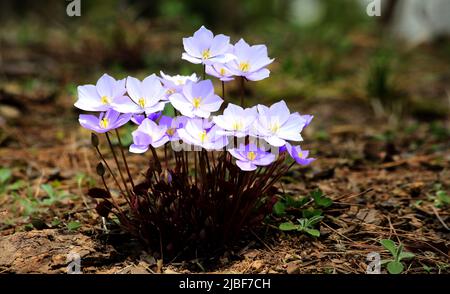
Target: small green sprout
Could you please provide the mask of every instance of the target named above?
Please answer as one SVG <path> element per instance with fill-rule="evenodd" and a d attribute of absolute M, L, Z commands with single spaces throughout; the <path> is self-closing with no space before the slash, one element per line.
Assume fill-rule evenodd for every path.
<path fill-rule="evenodd" d="M 404 259 L 410 259 L 415 257 L 416 256 L 412 253 L 403 251 L 403 246 L 401 243 L 398 247 L 392 240 L 386 239 L 384 239 L 379 242 L 383 245 L 383 247 L 386 249 L 390 252 L 394 259 L 384 260 L 380 263 L 384 264 L 382 265 L 387 264 L 387 269 L 390 274 L 398 274 L 402 273 L 404 269 L 404 265 L 401 261 Z"/>
<path fill-rule="evenodd" d="M 77 230 L 81 227 L 81 223 L 78 221 L 72 221 L 66 224 L 67 228 L 69 231 L 73 231 Z"/>
<path fill-rule="evenodd" d="M 49 206 L 62 200 L 70 197 L 71 196 L 67 191 L 59 190 L 61 189 L 56 189 L 55 186 L 58 186 L 56 182 L 54 182 L 52 186 L 52 184 L 42 184 L 40 189 L 44 190 L 47 195 L 47 198 L 46 198 L 41 201 L 40 201 L 42 205 Z"/>
<path fill-rule="evenodd" d="M 286 215 L 288 211 L 297 211 L 301 212 L 304 218 L 309 218 L 313 216 L 322 214 L 321 208 L 326 208 L 332 205 L 333 201 L 329 198 L 325 196 L 321 190 L 318 189 L 311 192 L 308 196 L 304 197 L 295 197 L 288 195 L 286 195 L 276 202 L 273 208 L 273 212 L 275 216 L 281 217 Z M 313 203 L 313 207 L 301 209 L 309 203 Z"/>
<path fill-rule="evenodd" d="M 12 180 L 12 171 L 8 168 L 0 168 L 0 195 L 2 195 L 8 192 L 15 191 L 19 190 L 25 186 L 25 182 L 21 180 L 19 180 L 14 182 L 10 181 Z"/>
<path fill-rule="evenodd" d="M 434 205 L 438 208 L 444 207 L 450 205 L 450 197 L 447 193 L 447 192 L 442 190 L 438 190 L 435 194 Z"/>
<path fill-rule="evenodd" d="M 319 207 L 327 208 L 333 204 L 333 201 L 329 198 L 324 196 L 323 192 L 321 190 L 317 189 L 310 193 L 310 195 L 313 199 L 316 205 Z"/>
<path fill-rule="evenodd" d="M 309 219 L 303 218 L 301 219 L 297 219 L 298 223 L 299 224 L 295 224 L 291 222 L 285 222 L 279 225 L 279 229 L 283 231 L 293 231 L 304 232 L 310 235 L 315 237 L 319 237 L 320 235 L 320 231 L 316 229 L 314 229 L 314 225 L 321 221 L 324 218 L 321 216 L 315 216 Z"/>

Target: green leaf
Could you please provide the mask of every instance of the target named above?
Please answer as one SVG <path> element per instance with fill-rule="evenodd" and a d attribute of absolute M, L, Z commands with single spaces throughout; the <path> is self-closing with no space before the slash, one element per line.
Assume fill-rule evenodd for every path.
<path fill-rule="evenodd" d="M 430 273 L 431 272 L 433 268 L 427 265 L 423 265 L 423 269 L 427 272 Z"/>
<path fill-rule="evenodd" d="M 306 197 L 301 197 L 295 198 L 291 196 L 286 196 L 286 203 L 287 207 L 299 208 L 304 205 L 308 202 L 308 198 Z"/>
<path fill-rule="evenodd" d="M 72 221 L 67 224 L 67 229 L 71 231 L 78 230 L 81 226 L 80 222 L 76 221 Z"/>
<path fill-rule="evenodd" d="M 307 219 L 305 218 L 301 218 L 303 219 L 297 219 L 297 220 L 299 224 L 298 226 L 298 230 L 300 230 L 300 231 L 307 227 Z"/>
<path fill-rule="evenodd" d="M 415 254 L 414 254 L 410 252 L 401 252 L 398 258 L 399 260 L 399 261 L 403 259 L 410 259 L 415 257 Z"/>
<path fill-rule="evenodd" d="M 392 261 L 387 264 L 387 269 L 390 274 L 399 274 L 404 271 L 404 267 L 402 263 L 397 261 Z"/>
<path fill-rule="evenodd" d="M 298 229 L 298 225 L 296 225 L 291 222 L 284 222 L 279 225 L 279 229 L 283 231 L 289 231 L 296 230 Z"/>
<path fill-rule="evenodd" d="M 450 197 L 445 191 L 439 190 L 441 191 L 437 191 L 436 194 L 437 199 L 442 203 L 446 205 L 450 205 Z"/>
<path fill-rule="evenodd" d="M 320 207 L 324 207 L 325 208 L 331 206 L 333 202 L 330 198 L 326 197 L 324 197 L 322 191 L 318 190 L 316 190 L 310 193 L 311 196 L 314 200 L 315 204 Z"/>
<path fill-rule="evenodd" d="M 308 220 L 307 224 L 308 228 L 310 226 L 312 226 L 316 224 L 322 220 L 323 218 L 323 216 L 319 216 L 317 215 L 312 217 Z"/>
<path fill-rule="evenodd" d="M 54 227 L 56 227 L 60 225 L 61 224 L 61 220 L 57 219 L 55 219 L 51 222 L 51 226 Z"/>
<path fill-rule="evenodd" d="M 313 199 L 322 197 L 323 196 L 323 192 L 319 189 L 317 189 L 315 190 L 311 192 L 310 191 L 310 195 Z"/>
<path fill-rule="evenodd" d="M 169 103 L 168 102 L 163 110 L 162 116 L 163 115 L 171 117 L 175 117 L 175 110 L 173 106 Z"/>
<path fill-rule="evenodd" d="M 333 202 L 330 198 L 324 197 L 320 198 L 319 198 L 315 200 L 316 205 L 320 206 L 325 208 L 330 206 L 334 203 Z"/>
<path fill-rule="evenodd" d="M 322 211 L 318 209 L 310 208 L 302 210 L 302 217 L 308 219 L 309 219 L 315 216 L 320 216 L 322 213 Z"/>
<path fill-rule="evenodd" d="M 12 184 L 7 186 L 7 190 L 9 191 L 13 191 L 18 190 L 26 186 L 26 185 L 25 181 L 20 180 L 18 181 L 17 181 Z"/>
<path fill-rule="evenodd" d="M 282 216 L 286 214 L 285 209 L 286 211 L 286 206 L 282 200 L 277 201 L 273 207 L 273 213 L 277 216 Z"/>
<path fill-rule="evenodd" d="M 315 229 L 305 228 L 304 231 L 310 235 L 315 237 L 319 237 L 320 235 L 320 231 Z"/>
<path fill-rule="evenodd" d="M 402 244 L 398 244 L 400 245 L 398 246 L 396 251 L 395 256 L 396 261 L 400 261 L 400 258 L 399 258 L 401 254 L 403 251 L 403 246 Z"/>
<path fill-rule="evenodd" d="M 384 239 L 379 242 L 383 245 L 383 246 L 386 249 L 391 253 L 394 258 L 396 258 L 397 248 L 397 247 L 393 241 L 388 239 Z"/>
<path fill-rule="evenodd" d="M 55 196 L 55 192 L 53 188 L 50 184 L 42 184 L 41 187 L 42 191 L 43 189 L 49 197 L 52 198 Z"/>
<path fill-rule="evenodd" d="M 12 174 L 11 170 L 7 168 L 0 168 L 0 184 L 4 184 L 5 183 L 11 178 Z"/>

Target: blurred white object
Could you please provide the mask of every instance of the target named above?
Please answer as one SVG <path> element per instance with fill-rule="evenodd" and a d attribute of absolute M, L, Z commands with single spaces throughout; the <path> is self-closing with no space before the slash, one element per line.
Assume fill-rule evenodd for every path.
<path fill-rule="evenodd" d="M 433 41 L 436 37 L 445 36 L 450 36 L 450 0 L 381 0 L 381 9 L 382 13 L 381 17 L 390 24 L 392 33 L 397 37 L 404 40 L 414 46 L 424 42 Z M 364 10 L 367 6 L 373 4 L 375 0 L 358 0 Z M 392 9 L 394 11 L 386 11 Z"/>
<path fill-rule="evenodd" d="M 290 18 L 292 22 L 298 25 L 303 26 L 311 25 L 316 23 L 322 20 L 324 12 L 324 8 L 321 2 L 316 0 L 293 0 L 290 7 Z"/>
<path fill-rule="evenodd" d="M 415 45 L 425 42 L 431 41 L 437 37 L 444 36 L 450 36 L 450 0 L 399 0 L 393 15 L 392 26 L 393 33 L 400 38 L 414 45 Z"/>

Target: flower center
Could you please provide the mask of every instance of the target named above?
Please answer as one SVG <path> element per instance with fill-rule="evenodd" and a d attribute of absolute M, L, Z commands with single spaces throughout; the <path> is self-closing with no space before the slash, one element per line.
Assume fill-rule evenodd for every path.
<path fill-rule="evenodd" d="M 175 128 L 170 128 L 169 129 L 168 128 L 166 132 L 169 136 L 173 136 L 175 132 Z"/>
<path fill-rule="evenodd" d="M 196 109 L 199 108 L 201 100 L 201 98 L 199 97 L 195 97 L 197 98 L 194 98 L 192 102 L 195 109 L 196 107 Z"/>
<path fill-rule="evenodd" d="M 109 124 L 109 120 L 106 118 L 102 118 L 104 119 L 101 119 L 99 123 L 101 128 L 105 129 L 108 128 Z"/>
<path fill-rule="evenodd" d="M 221 68 L 219 72 L 221 76 L 225 76 L 226 75 L 226 71 L 225 68 Z"/>
<path fill-rule="evenodd" d="M 145 107 L 145 99 L 143 98 L 141 98 L 138 100 L 138 104 L 143 108 Z"/>
<path fill-rule="evenodd" d="M 256 153 L 252 151 L 251 151 L 247 153 L 247 158 L 251 161 L 255 160 L 256 156 Z"/>
<path fill-rule="evenodd" d="M 272 133 L 277 133 L 280 128 L 280 126 L 279 122 L 276 122 L 271 125 L 271 129 Z"/>
<path fill-rule="evenodd" d="M 110 103 L 110 101 L 108 97 L 106 96 L 102 96 L 101 99 L 101 103 L 105 105 Z"/>
<path fill-rule="evenodd" d="M 203 130 L 200 134 L 200 139 L 202 143 L 206 140 L 207 134 L 206 130 Z"/>
<path fill-rule="evenodd" d="M 204 49 L 206 50 L 203 50 L 202 54 L 202 58 L 205 59 L 209 59 L 211 57 L 211 53 L 209 49 Z"/>
<path fill-rule="evenodd" d="M 234 121 L 232 126 L 233 130 L 240 131 L 243 127 L 243 126 L 242 122 L 238 121 Z"/>
<path fill-rule="evenodd" d="M 247 62 L 242 62 L 239 64 L 239 68 L 242 72 L 246 72 L 249 71 L 250 67 L 250 64 Z"/>
<path fill-rule="evenodd" d="M 298 152 L 298 157 L 301 158 L 303 158 L 303 152 L 301 151 Z"/>
<path fill-rule="evenodd" d="M 166 94 L 170 95 L 176 92 L 175 91 L 174 89 L 168 89 L 166 92 Z"/>

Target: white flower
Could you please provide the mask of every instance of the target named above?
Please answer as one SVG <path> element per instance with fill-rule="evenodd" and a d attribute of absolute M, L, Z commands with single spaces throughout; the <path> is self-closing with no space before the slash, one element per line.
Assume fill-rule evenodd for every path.
<path fill-rule="evenodd" d="M 126 88 L 131 100 L 123 98 L 121 99 L 116 99 L 113 104 L 114 110 L 124 113 L 132 113 L 137 114 L 145 112 L 148 115 L 163 110 L 166 102 L 162 101 L 165 97 L 165 90 L 157 76 L 153 74 L 141 81 L 133 77 L 128 77 L 126 83 Z"/>
<path fill-rule="evenodd" d="M 212 82 L 209 80 L 206 80 L 195 83 L 188 81 L 183 88 L 182 93 L 176 93 L 170 96 L 169 99 L 175 109 L 181 112 L 181 114 L 191 118 L 196 117 L 208 118 L 211 112 L 219 110 L 220 106 L 223 102 L 223 99 L 214 94 L 214 88 Z"/>
<path fill-rule="evenodd" d="M 150 119 L 146 118 L 142 122 L 136 130 L 132 134 L 133 139 L 133 143 L 128 150 L 133 153 L 143 153 L 147 151 L 150 145 L 156 148 L 161 146 L 170 140 L 166 135 L 167 127 L 158 125 Z"/>
<path fill-rule="evenodd" d="M 273 146 L 278 147 L 284 146 L 287 141 L 303 141 L 302 137 L 300 134 L 307 122 L 305 117 L 296 112 L 291 114 L 284 100 L 271 105 L 270 108 L 262 105 L 257 106 L 259 114 L 256 124 L 256 131 L 258 136 L 264 138 L 267 142 Z"/>
<path fill-rule="evenodd" d="M 213 120 L 223 131 L 218 132 L 227 135 L 231 135 L 242 138 L 248 135 L 250 131 L 253 124 L 257 118 L 258 114 L 255 107 L 251 108 L 244 109 L 236 104 L 229 103 L 226 109 L 224 110 L 223 115 L 214 116 Z"/>

